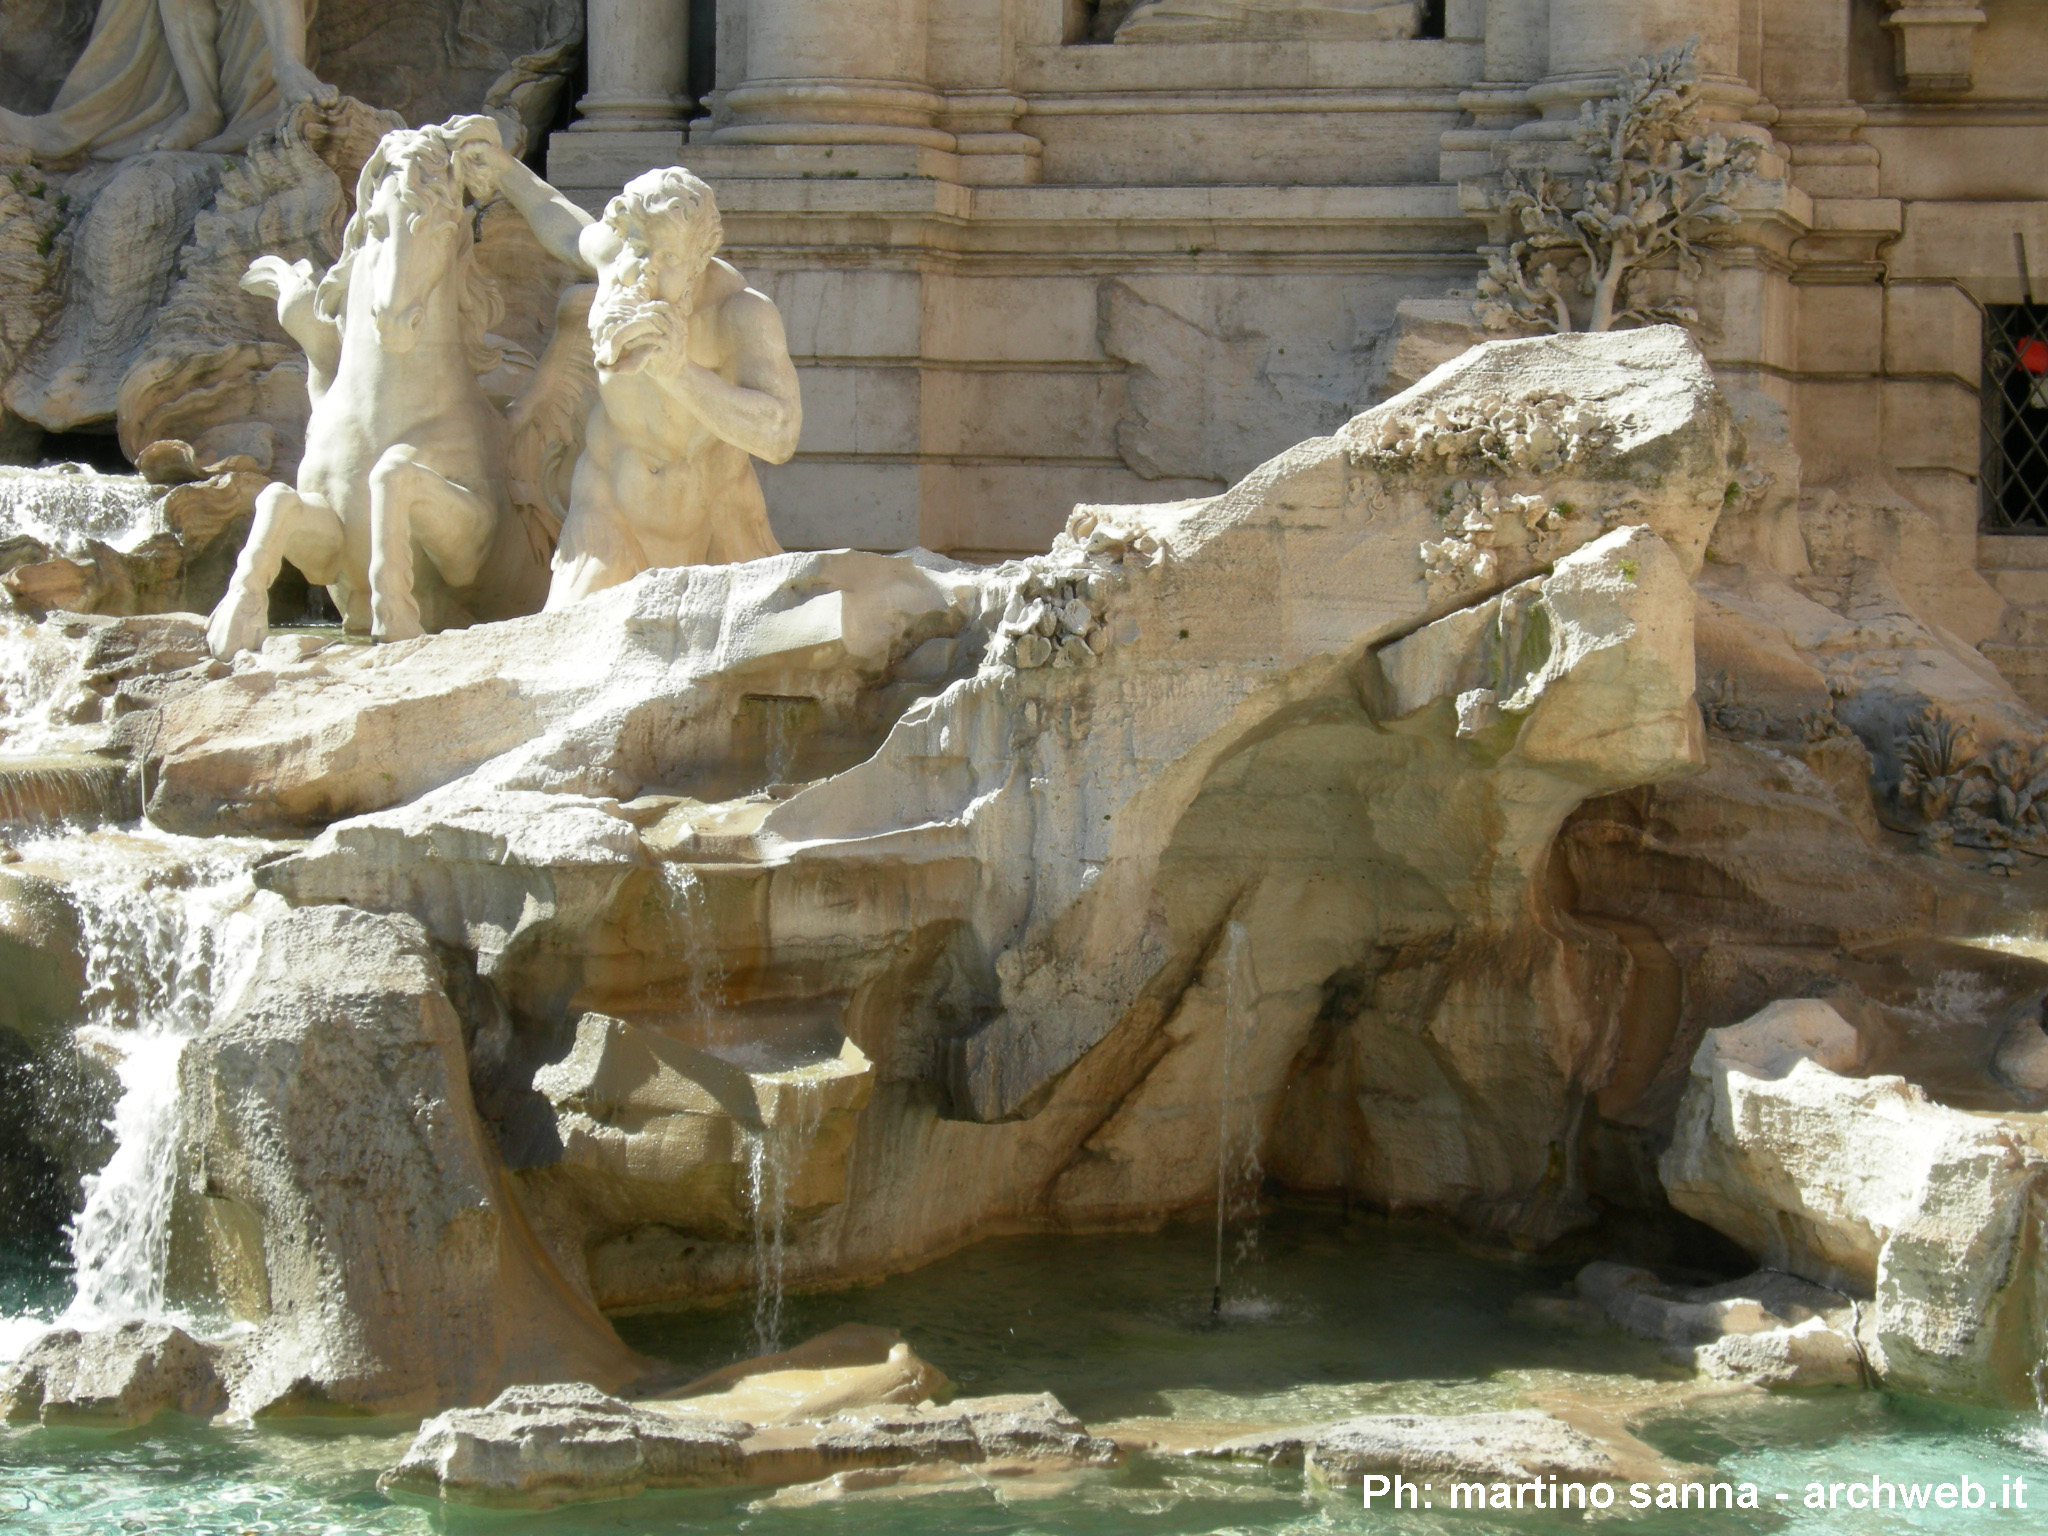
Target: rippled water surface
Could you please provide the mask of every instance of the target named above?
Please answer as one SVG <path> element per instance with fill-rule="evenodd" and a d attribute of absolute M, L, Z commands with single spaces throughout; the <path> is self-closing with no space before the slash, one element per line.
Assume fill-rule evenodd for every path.
<path fill-rule="evenodd" d="M 1517 1308 L 1518 1298 L 1555 1289 L 1562 1275 L 1473 1253 L 1430 1231 L 1295 1207 L 1268 1220 L 1258 1265 L 1218 1321 L 1210 1317 L 1211 1231 L 1191 1226 L 1148 1236 L 994 1240 L 908 1275 L 855 1291 L 790 1299 L 786 1333 L 793 1338 L 847 1320 L 896 1325 L 966 1393 L 1051 1390 L 1094 1425 L 1138 1419 L 1272 1424 L 1374 1411 L 1471 1411 L 1533 1400 L 1635 1403 L 1637 1431 L 1667 1455 L 1759 1486 L 1759 1512 L 1612 1513 L 1643 1536 L 1715 1532 L 1878 1533 L 2048 1530 L 2048 1518 L 2029 1510 L 1808 1511 L 1802 1501 L 1809 1482 L 1974 1480 L 1997 1493 L 2008 1477 L 2026 1477 L 2034 1504 L 2048 1510 L 2048 1443 L 2033 1416 L 1969 1412 L 1867 1394 L 1677 1402 L 1680 1378 L 1643 1345 L 1558 1329 Z M 750 1494 L 672 1494 L 535 1516 L 449 1516 L 384 1500 L 374 1478 L 401 1453 L 408 1436 L 242 1430 L 94 1436 L 27 1428 L 0 1435 L 0 1533 L 93 1533 L 501 1533 L 506 1536 L 748 1532 L 761 1536 L 1279 1536 L 1283 1533 L 1540 1533 L 1580 1527 L 1580 1516 L 1547 1512 L 1366 1514 L 1356 1492 L 1319 1493 L 1294 1473 L 1147 1457 L 1040 1498 L 998 1488 L 801 1509 L 749 1510 Z M 718 1310 L 623 1319 L 629 1341 L 688 1370 L 718 1365 L 747 1351 L 754 1317 L 743 1300 Z M 18 1255 L 0 1267 L 0 1303 L 56 1305 L 48 1263 Z"/>

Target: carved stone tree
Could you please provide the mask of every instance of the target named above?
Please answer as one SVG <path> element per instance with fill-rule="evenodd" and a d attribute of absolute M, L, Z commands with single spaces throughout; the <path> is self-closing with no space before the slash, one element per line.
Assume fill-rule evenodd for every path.
<path fill-rule="evenodd" d="M 1585 173 L 1561 177 L 1542 167 L 1512 168 L 1505 173 L 1503 206 L 1517 238 L 1490 254 L 1475 310 L 1489 330 L 1601 331 L 1649 323 L 1698 324 L 1695 308 L 1681 297 L 1649 298 L 1636 292 L 1637 279 L 1648 268 L 1674 266 L 1688 278 L 1698 278 L 1710 231 L 1739 217 L 1731 204 L 1757 161 L 1757 144 L 1706 130 L 1696 112 L 1700 78 L 1693 42 L 1631 63 L 1616 97 L 1584 106 L 1572 138 L 1589 163 Z"/>

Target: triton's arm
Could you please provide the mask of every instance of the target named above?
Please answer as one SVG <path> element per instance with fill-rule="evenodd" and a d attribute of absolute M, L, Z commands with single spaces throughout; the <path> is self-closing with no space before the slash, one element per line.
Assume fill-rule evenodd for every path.
<path fill-rule="evenodd" d="M 319 314 L 316 301 L 318 282 L 309 261 L 288 263 L 274 255 L 255 259 L 239 283 L 245 291 L 275 300 L 281 327 L 301 346 L 309 361 L 309 393 L 317 402 L 331 382 L 340 362 L 342 335 L 340 324 Z"/>
<path fill-rule="evenodd" d="M 460 150 L 463 171 L 473 194 L 481 200 L 494 192 L 513 204 L 530 225 L 543 247 L 558 259 L 582 272 L 595 273 L 595 265 L 581 248 L 585 230 L 598 222 L 516 159 L 500 145 L 477 138 Z"/>
<path fill-rule="evenodd" d="M 760 292 L 747 288 L 720 305 L 720 319 L 731 337 L 739 360 L 737 381 L 731 383 L 712 370 L 686 360 L 686 348 L 661 349 L 671 357 L 684 358 L 679 364 L 657 362 L 652 370 L 668 394 L 719 437 L 767 463 L 783 463 L 794 455 L 801 427 L 801 404 L 797 374 L 788 354 L 783 324 L 774 303 Z"/>

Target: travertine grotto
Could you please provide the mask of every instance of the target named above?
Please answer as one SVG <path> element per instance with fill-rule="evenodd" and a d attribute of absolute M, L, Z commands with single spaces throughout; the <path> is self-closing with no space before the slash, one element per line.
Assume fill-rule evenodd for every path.
<path fill-rule="evenodd" d="M 1494 342 L 1213 499 L 1149 508 L 1080 507 L 1048 555 L 984 569 L 925 555 L 805 554 L 651 573 L 562 611 L 371 649 L 287 634 L 229 668 L 191 662 L 190 620 L 126 621 L 148 702 L 104 728 L 158 825 L 200 836 L 270 837 L 256 947 L 184 1061 L 173 1274 L 257 1325 L 216 1362 L 233 1412 L 422 1411 L 537 1379 L 628 1386 L 640 1371 L 600 1315 L 749 1284 L 767 1178 L 791 1283 L 838 1283 L 918 1263 L 991 1231 L 1148 1223 L 1213 1198 L 1231 1101 L 1281 1184 L 1440 1217 L 1533 1249 L 1651 1206 L 1661 1141 L 1672 1200 L 1777 1266 L 1847 1290 L 1886 1289 L 1867 1257 L 1777 1240 L 1758 1154 L 1708 1153 L 1696 1098 L 1676 1099 L 1698 1029 L 1772 990 L 1796 996 L 1825 965 L 1873 1042 L 1915 958 L 1882 941 L 1959 899 L 1969 876 L 1883 844 L 1858 726 L 1880 745 L 1922 697 L 2017 726 L 2026 711 L 1899 609 L 1883 635 L 1904 665 L 1825 638 L 1852 622 L 1761 567 L 1716 558 L 1759 515 L 1740 495 L 1770 422 L 1741 427 L 1682 331 Z M 1998 1372 L 1927 1331 L 1881 1351 L 1878 1368 L 1996 1395 Z M 1715 834 L 1689 853 L 1686 824 L 1738 813 L 1762 846 Z M 1832 921 L 1854 937 L 1854 959 L 1814 957 L 1808 931 Z M 15 884 L 62 904 L 63 874 L 28 863 Z M 1892 1221 L 1847 1192 L 1848 1219 L 1877 1244 Z M 1876 1044 L 1828 1067 L 1886 1067 Z M 1692 953 L 1703 916 L 1729 938 Z"/>

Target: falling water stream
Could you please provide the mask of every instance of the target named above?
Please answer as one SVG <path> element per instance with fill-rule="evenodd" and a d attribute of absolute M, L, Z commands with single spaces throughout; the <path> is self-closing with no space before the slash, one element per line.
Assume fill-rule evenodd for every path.
<path fill-rule="evenodd" d="M 45 868 L 65 886 L 79 925 L 83 964 L 82 1019 L 72 1034 L 74 1045 L 112 1070 L 118 1092 L 108 1128 L 114 1148 L 105 1165 L 82 1180 L 84 1201 L 68 1232 L 73 1268 L 73 1296 L 58 1321 L 77 1327 L 171 1315 L 165 1288 L 179 1129 L 179 1064 L 185 1048 L 211 1018 L 214 997 L 236 957 L 247 953 L 256 895 L 251 873 L 263 845 L 124 834 L 53 836 L 20 844 L 23 870 Z M 18 1345 L 29 1333 L 23 1318 L 8 1330 Z"/>
<path fill-rule="evenodd" d="M 789 1195 L 808 1157 L 822 1120 L 822 1099 L 817 1086 L 800 1072 L 755 1072 L 753 1080 L 761 1086 L 757 1124 L 740 1123 L 737 1128 L 742 1143 L 741 1194 L 748 1212 L 753 1270 L 753 1322 L 758 1354 L 780 1350 L 787 1277 Z M 694 870 L 683 864 L 666 864 L 660 872 L 687 971 L 686 1007 L 699 1023 L 712 1020 L 727 1007 L 726 978 L 712 939 L 704 885 Z"/>
<path fill-rule="evenodd" d="M 1249 934 L 1242 922 L 1232 919 L 1227 926 L 1220 961 L 1224 982 L 1217 1102 L 1214 1276 L 1210 1312 L 1219 1318 L 1225 1314 L 1227 1275 L 1242 1272 L 1256 1257 L 1259 1239 L 1259 1197 L 1263 1174 L 1260 1159 L 1261 1126 L 1256 1099 L 1249 1086 L 1249 1058 L 1257 1027 L 1257 984 L 1252 968 Z"/>
<path fill-rule="evenodd" d="M 787 1275 L 787 1226 L 791 1192 L 812 1149 L 822 1120 L 822 1098 L 816 1086 L 791 1073 L 777 1083 L 776 1112 L 764 1115 L 762 1126 L 743 1128 L 746 1148 L 745 1193 L 749 1211 L 755 1280 L 753 1319 L 756 1353 L 767 1354 L 782 1349 Z"/>

